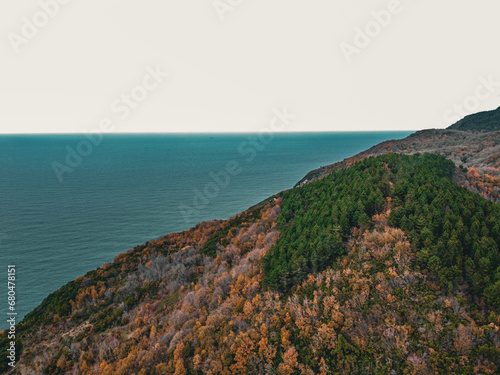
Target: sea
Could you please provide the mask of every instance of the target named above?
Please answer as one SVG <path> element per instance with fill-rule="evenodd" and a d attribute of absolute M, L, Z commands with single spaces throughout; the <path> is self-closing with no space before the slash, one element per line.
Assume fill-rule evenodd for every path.
<path fill-rule="evenodd" d="M 190 134 L 24 135 L 0 135 L 0 280 L 0 330 L 7 328 L 7 313 L 15 311 L 18 322 L 53 292 L 68 282 L 113 260 L 115 256 L 135 246 L 169 233 L 185 230 L 202 221 L 228 218 L 283 190 L 291 188 L 311 170 L 342 160 L 385 140 L 404 138 L 412 132 L 338 132 L 332 133 L 226 134 Z M 15 266 L 15 310 L 9 310 L 7 284 L 8 266 Z"/>

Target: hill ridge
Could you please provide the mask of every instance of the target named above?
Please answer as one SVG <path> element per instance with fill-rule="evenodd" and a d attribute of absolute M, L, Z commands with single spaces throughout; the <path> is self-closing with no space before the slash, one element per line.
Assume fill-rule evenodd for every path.
<path fill-rule="evenodd" d="M 464 131 L 487 132 L 496 131 L 500 131 L 500 107 L 495 110 L 481 112 L 472 114 L 465 117 L 454 124 L 448 127 L 448 129 L 452 129 Z"/>

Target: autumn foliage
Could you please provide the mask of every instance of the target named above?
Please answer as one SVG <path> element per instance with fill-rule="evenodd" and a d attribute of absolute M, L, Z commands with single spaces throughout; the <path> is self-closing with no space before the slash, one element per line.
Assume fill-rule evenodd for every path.
<path fill-rule="evenodd" d="M 321 182 L 317 188 L 312 183 L 301 190 L 282 193 L 228 220 L 201 223 L 191 230 L 169 235 L 137 247 L 117 256 L 114 261 L 75 280 L 48 297 L 40 307 L 29 314 L 19 327 L 24 350 L 14 373 L 83 374 L 449 374 L 498 373 L 500 364 L 500 317 L 489 299 L 474 293 L 474 273 L 448 279 L 449 270 L 467 260 L 459 245 L 452 253 L 457 257 L 448 259 L 433 252 L 433 237 L 441 227 L 432 225 L 434 219 L 431 195 L 415 192 L 403 182 L 406 169 L 425 166 L 436 173 L 429 180 L 444 179 L 454 168 L 449 165 L 441 169 L 443 160 L 434 156 L 400 157 L 392 155 L 369 160 Z M 495 223 L 483 219 L 469 232 L 486 230 L 476 246 L 496 263 L 498 257 L 487 252 L 480 240 L 495 232 Z M 487 271 L 490 279 L 479 282 L 492 284 L 496 276 L 491 263 L 485 264 L 479 256 L 477 266 Z M 478 208 L 496 210 L 493 203 L 478 197 Z M 293 268 L 277 257 L 275 262 L 268 261 L 271 255 L 297 260 Z M 367 190 L 365 200 L 353 199 L 350 195 Z M 353 181 L 372 184 L 367 189 L 350 186 Z M 457 193 L 466 197 L 471 193 L 460 187 Z M 409 214 L 418 216 L 397 226 Z M 279 272 L 273 272 L 273 267 L 282 267 Z"/>

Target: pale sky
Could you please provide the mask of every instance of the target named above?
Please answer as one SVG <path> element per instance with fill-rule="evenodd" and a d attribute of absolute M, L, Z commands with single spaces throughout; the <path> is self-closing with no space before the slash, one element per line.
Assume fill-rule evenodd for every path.
<path fill-rule="evenodd" d="M 275 109 L 284 108 L 297 116 L 284 131 L 323 131 L 410 130 L 446 127 L 466 113 L 500 107 L 500 2 L 496 0 L 399 0 L 363 1 L 341 0 L 133 0 L 18 0 L 0 2 L 0 133 L 83 133 L 95 130 L 108 118 L 112 123 L 107 132 L 257 132 L 267 127 Z"/>

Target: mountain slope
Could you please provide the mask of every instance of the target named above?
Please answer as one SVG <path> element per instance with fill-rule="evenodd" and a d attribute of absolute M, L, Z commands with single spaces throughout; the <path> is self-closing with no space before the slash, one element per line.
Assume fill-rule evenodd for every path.
<path fill-rule="evenodd" d="M 279 194 L 229 220 L 202 223 L 189 231 L 172 234 L 119 255 L 115 261 L 72 282 L 51 295 L 18 326 L 24 350 L 17 367 L 12 373 L 145 374 L 284 374 L 444 373 L 453 374 L 497 373 L 500 365 L 500 260 L 498 249 L 500 242 L 500 206 L 456 185 L 452 180 L 455 172 L 454 164 L 441 156 L 429 154 L 409 156 L 391 154 L 365 159 L 346 168 L 340 168 L 319 180 Z"/>

